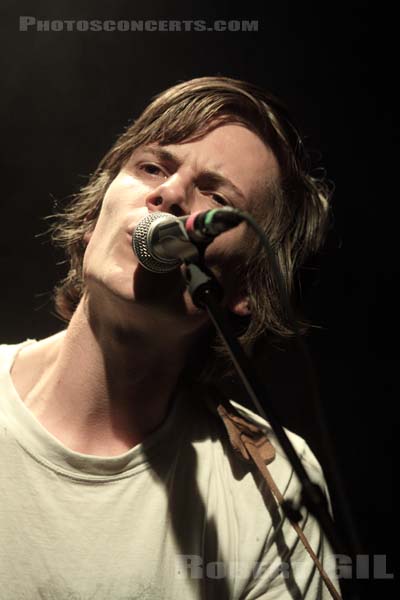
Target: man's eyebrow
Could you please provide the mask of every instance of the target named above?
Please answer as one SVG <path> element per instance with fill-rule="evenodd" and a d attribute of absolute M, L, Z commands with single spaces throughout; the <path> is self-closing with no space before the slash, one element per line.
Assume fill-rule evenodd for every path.
<path fill-rule="evenodd" d="M 197 176 L 197 183 L 202 185 L 221 186 L 227 187 L 244 201 L 245 201 L 245 197 L 242 191 L 230 180 L 226 178 L 216 171 L 204 170 Z M 176 168 L 182 165 L 182 160 L 177 156 L 164 148 L 151 146 L 144 146 L 139 150 L 152 154 L 162 161 L 168 162 Z"/>
<path fill-rule="evenodd" d="M 143 146 L 139 149 L 140 151 L 150 153 L 154 155 L 159 159 L 168 162 L 173 163 L 177 166 L 181 166 L 182 162 L 178 157 L 169 151 L 165 149 L 148 145 L 149 146 Z"/>

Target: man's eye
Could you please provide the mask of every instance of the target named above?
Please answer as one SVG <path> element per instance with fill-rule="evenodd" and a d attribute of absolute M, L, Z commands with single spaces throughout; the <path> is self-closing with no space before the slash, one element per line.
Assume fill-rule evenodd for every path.
<path fill-rule="evenodd" d="M 141 169 L 147 173 L 152 175 L 163 174 L 164 176 L 164 172 L 160 169 L 160 167 L 155 164 L 149 163 L 142 163 L 144 164 L 140 165 L 140 169 Z"/>
<path fill-rule="evenodd" d="M 218 194 L 212 193 L 211 196 L 217 203 L 224 206 L 228 205 L 228 201 L 223 197 Z"/>

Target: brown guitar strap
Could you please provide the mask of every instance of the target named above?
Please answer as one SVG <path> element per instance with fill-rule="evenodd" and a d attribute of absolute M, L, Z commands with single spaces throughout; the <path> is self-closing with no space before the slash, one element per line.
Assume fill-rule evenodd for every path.
<path fill-rule="evenodd" d="M 221 398 L 217 406 L 206 393 L 206 402 L 210 410 L 221 418 L 223 422 L 233 449 L 240 459 L 246 462 L 253 461 L 270 489 L 278 505 L 283 504 L 284 498 L 274 481 L 266 465 L 272 462 L 275 457 L 275 450 L 264 431 L 257 425 L 244 418 L 227 400 Z M 341 600 L 341 596 L 327 574 L 318 558 L 311 547 L 303 531 L 297 522 L 289 519 L 291 524 L 317 568 L 333 599 Z"/>

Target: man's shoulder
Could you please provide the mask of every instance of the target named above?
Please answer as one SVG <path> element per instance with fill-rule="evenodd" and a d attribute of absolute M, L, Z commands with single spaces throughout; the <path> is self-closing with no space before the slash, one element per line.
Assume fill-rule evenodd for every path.
<path fill-rule="evenodd" d="M 23 341 L 17 342 L 6 342 L 0 343 L 0 362 L 1 368 L 3 368 L 14 362 L 15 358 L 20 352 L 24 348 L 37 341 L 34 339 L 28 338 Z"/>
<path fill-rule="evenodd" d="M 291 467 L 286 455 L 282 448 L 270 423 L 261 416 L 252 410 L 233 400 L 230 400 L 230 403 L 234 408 L 245 420 L 258 427 L 264 432 L 274 447 L 276 455 L 276 462 L 281 466 L 285 465 Z M 299 457 L 303 464 L 314 481 L 324 481 L 324 476 L 321 465 L 305 439 L 296 433 L 285 428 L 283 428 L 296 453 Z"/>
<path fill-rule="evenodd" d="M 252 410 L 233 400 L 228 401 L 240 415 L 244 419 L 257 426 L 271 438 L 275 438 L 275 434 L 272 427 L 268 421 L 263 417 Z M 284 428 L 287 435 L 294 446 L 297 452 L 303 453 L 308 447 L 306 441 L 299 435 L 285 428 Z"/>
<path fill-rule="evenodd" d="M 8 376 L 12 375 L 13 382 L 22 398 L 25 391 L 29 390 L 36 378 L 48 361 L 53 343 L 60 334 L 55 335 L 39 340 L 29 338 L 21 342 L 6 344 L 0 344 L 0 371 L 4 376 Z"/>

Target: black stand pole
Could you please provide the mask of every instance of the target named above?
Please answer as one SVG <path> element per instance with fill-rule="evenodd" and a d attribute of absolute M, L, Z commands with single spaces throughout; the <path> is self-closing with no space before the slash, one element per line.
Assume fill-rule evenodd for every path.
<path fill-rule="evenodd" d="M 206 309 L 211 319 L 228 350 L 238 374 L 251 400 L 261 415 L 265 412 L 268 420 L 277 438 L 301 484 L 302 493 L 301 498 L 304 505 L 317 520 L 326 536 L 335 554 L 348 555 L 347 549 L 337 532 L 332 518 L 329 512 L 325 498 L 319 486 L 311 481 L 289 439 L 285 431 L 268 405 L 267 393 L 263 386 L 258 382 L 251 365 L 240 344 L 233 333 L 228 323 L 224 312 L 219 303 L 222 296 L 221 288 L 212 273 L 205 267 L 198 264 L 190 263 L 186 265 L 186 279 L 194 304 L 201 308 Z M 288 500 L 282 506 L 288 518 L 298 521 L 302 518 L 298 509 Z M 262 397 L 264 408 L 261 407 L 258 397 Z"/>

